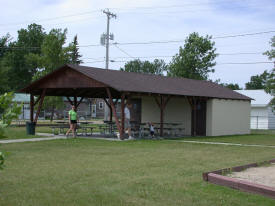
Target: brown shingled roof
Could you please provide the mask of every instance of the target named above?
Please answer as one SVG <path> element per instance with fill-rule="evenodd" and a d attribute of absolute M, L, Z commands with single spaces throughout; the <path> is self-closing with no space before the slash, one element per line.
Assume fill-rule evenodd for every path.
<path fill-rule="evenodd" d="M 233 99 L 252 100 L 248 97 L 233 91 L 233 90 L 226 88 L 215 83 L 208 81 L 188 79 L 186 78 L 168 77 L 156 75 L 127 72 L 115 70 L 109 70 L 89 67 L 83 66 L 71 65 L 67 65 L 70 67 L 88 76 L 107 85 L 119 91 L 138 92 L 146 93 L 167 94 L 173 95 L 196 96 L 209 97 L 220 98 Z"/>
<path fill-rule="evenodd" d="M 172 95 L 187 96 L 208 97 L 215 98 L 232 99 L 247 100 L 251 100 L 251 98 L 233 91 L 233 90 L 223 87 L 215 83 L 208 81 L 188 79 L 186 78 L 166 77 L 157 75 L 143 74 L 139 73 L 127 72 L 115 70 L 109 70 L 103 69 L 84 66 L 72 65 L 66 65 L 59 69 L 64 69 L 64 67 L 70 68 L 83 74 L 90 78 L 109 86 L 118 91 L 160 94 Z M 32 84 L 20 91 L 27 91 L 28 88 L 32 87 Z"/>

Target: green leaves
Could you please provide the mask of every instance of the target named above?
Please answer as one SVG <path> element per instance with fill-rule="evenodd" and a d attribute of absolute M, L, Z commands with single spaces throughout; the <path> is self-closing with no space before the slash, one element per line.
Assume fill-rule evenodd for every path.
<path fill-rule="evenodd" d="M 18 105 L 17 103 L 12 102 L 14 96 L 12 92 L 8 93 L 6 93 L 0 96 L 0 137 L 4 136 L 4 128 L 8 127 L 11 123 L 13 119 L 17 119 L 18 117 L 21 113 L 22 105 Z"/>
<path fill-rule="evenodd" d="M 250 81 L 245 84 L 246 85 L 246 89 L 250 90 L 253 89 L 265 89 L 266 87 L 267 81 L 269 77 L 270 74 L 269 74 L 266 69 L 261 75 L 259 75 L 251 76 Z"/>
<path fill-rule="evenodd" d="M 168 70 L 167 69 L 167 66 L 163 60 L 156 59 L 152 62 L 146 61 L 142 61 L 138 59 L 135 60 L 131 61 L 130 61 L 125 64 L 124 68 L 125 69 L 121 68 L 122 71 L 133 72 L 149 74 L 152 74 L 163 75 L 164 71 Z"/>
<path fill-rule="evenodd" d="M 274 97 L 270 103 L 272 106 L 273 112 L 275 112 L 275 61 L 274 64 L 273 68 L 269 74 L 266 82 L 266 86 L 265 88 L 266 92 L 267 92 L 274 96 Z M 270 60 L 275 60 L 275 37 L 274 35 L 270 42 L 271 46 L 272 49 L 264 53 L 266 55 L 267 55 Z"/>
<path fill-rule="evenodd" d="M 215 43 L 211 41 L 211 36 L 202 37 L 197 33 L 192 33 L 186 38 L 184 48 L 180 47 L 179 49 L 179 53 L 174 56 L 168 68 L 168 76 L 178 77 L 182 77 L 194 79 L 204 80 L 208 79 L 208 72 L 214 72 L 214 69 L 210 69 L 217 64 L 214 61 L 217 55 L 215 52 L 216 50 L 214 47 Z"/>
<path fill-rule="evenodd" d="M 18 118 L 18 117 L 21 113 L 22 105 L 17 105 L 17 103 L 13 103 L 12 101 L 14 96 L 12 92 L 8 93 L 6 93 L 0 96 L 0 138 L 4 136 L 4 128 L 8 127 L 11 124 L 12 120 Z M 4 168 L 3 167 L 4 161 L 4 156 L 2 152 L 0 150 L 0 169 Z"/>

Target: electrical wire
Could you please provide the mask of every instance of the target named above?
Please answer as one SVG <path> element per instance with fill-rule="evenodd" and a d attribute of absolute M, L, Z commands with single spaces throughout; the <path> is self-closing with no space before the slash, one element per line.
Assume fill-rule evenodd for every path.
<path fill-rule="evenodd" d="M 159 12 L 158 9 L 163 9 L 180 8 L 193 7 L 191 6 L 211 5 L 222 5 L 226 3 L 232 4 L 232 1 L 228 0 L 224 0 L 226 1 L 204 2 L 198 3 L 194 3 L 175 5 L 156 6 L 142 7 L 131 7 L 109 8 L 111 9 L 119 11 L 128 11 L 132 13 L 130 14 L 134 14 L 132 10 L 136 11 L 139 10 L 148 10 L 153 9 L 151 10 Z M 87 12 L 76 13 L 68 15 L 59 16 L 48 18 L 44 18 L 35 20 L 31 20 L 18 22 L 13 22 L 4 24 L 0 24 L 0 27 L 7 26 L 19 25 L 28 23 L 33 22 L 40 22 L 51 21 L 72 17 L 76 17 L 90 14 L 103 11 L 100 9 L 95 9 L 97 10 L 85 11 Z M 257 6 L 254 8 L 264 7 L 262 6 L 267 7 L 269 8 L 275 5 L 269 5 L 265 4 L 265 5 L 257 3 L 258 4 L 251 4 L 247 4 L 250 1 L 246 2 L 245 1 L 246 5 L 246 6 L 231 7 L 228 9 L 243 8 L 247 8 L 247 6 L 251 7 L 252 5 Z M 186 12 L 203 11 L 208 10 L 213 10 L 211 9 L 198 9 L 194 8 L 193 10 L 182 10 L 180 11 L 181 13 Z M 175 11 L 171 11 L 171 13 L 176 14 L 176 12 Z"/>
<path fill-rule="evenodd" d="M 114 43 L 110 43 L 110 45 L 140 45 L 155 44 L 159 44 L 176 43 L 180 43 L 186 41 L 184 40 L 165 40 L 161 41 L 157 41 L 139 42 L 124 42 L 120 43 L 116 42 Z M 275 30 L 270 30 L 268 31 L 257 32 L 251 33 L 247 33 L 231 35 L 227 35 L 214 37 L 211 39 L 217 39 L 232 38 L 249 36 L 260 35 L 264 34 L 275 33 Z M 96 47 L 101 46 L 103 45 L 97 44 L 89 44 L 87 45 L 78 45 L 78 47 Z M 6 49 L 8 48 L 6 47 L 0 47 L 1 48 Z M 22 47 L 20 48 L 27 49 L 27 47 L 26 47 Z M 18 49 L 21 47 L 15 47 L 14 48 Z M 7 49 L 12 49 L 13 48 L 9 48 Z M 38 46 L 37 48 L 39 48 Z"/>
<path fill-rule="evenodd" d="M 26 21 L 10 23 L 6 24 L 0 24 L 1 27 L 4 26 L 19 25 L 28 23 L 33 22 L 39 22 L 52 21 L 54 20 L 66 18 L 80 16 L 85 15 L 98 12 L 101 12 L 101 10 L 93 10 L 91 11 L 79 13 L 68 15 L 61 16 L 48 18 L 41 19 L 35 20 Z"/>
<path fill-rule="evenodd" d="M 226 62 L 224 63 L 218 63 L 215 65 L 227 65 L 234 64 L 232 65 L 239 64 L 272 64 L 275 62 Z M 119 61 L 110 61 L 113 63 L 120 63 L 127 62 L 129 61 L 123 60 Z M 104 60 L 99 61 L 85 62 L 83 63 L 91 63 L 104 62 Z"/>
<path fill-rule="evenodd" d="M 117 46 L 118 45 L 114 43 L 113 45 L 118 49 L 129 57 L 132 58 L 136 58 L 132 56 L 128 53 L 119 47 Z"/>
<path fill-rule="evenodd" d="M 113 57 L 114 60 L 119 59 L 138 59 L 155 58 L 170 58 L 175 56 L 173 55 L 163 55 L 161 56 L 132 56 L 124 57 L 126 56 L 122 57 L 124 56 L 118 57 Z M 242 53 L 218 53 L 219 56 L 228 55 L 253 55 L 262 54 L 265 52 L 244 52 Z M 82 59 L 91 59 L 95 60 L 104 59 L 104 57 L 95 58 L 89 57 L 84 58 Z"/>

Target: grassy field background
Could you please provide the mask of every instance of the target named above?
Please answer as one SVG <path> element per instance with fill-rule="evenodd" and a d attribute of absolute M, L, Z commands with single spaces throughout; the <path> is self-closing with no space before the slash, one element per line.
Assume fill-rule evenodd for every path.
<path fill-rule="evenodd" d="M 5 137 L 1 138 L 4 140 L 5 139 L 17 139 L 34 138 L 38 138 L 41 136 L 37 135 L 27 135 L 26 132 L 26 127 L 7 127 L 9 128 L 5 128 Z M 48 133 L 52 133 L 52 131 L 50 127 L 36 127 L 36 132 Z M 44 135 L 43 137 L 45 137 Z"/>
<path fill-rule="evenodd" d="M 12 126 L 14 127 L 9 127 L 5 129 L 5 137 L 1 139 L 18 139 L 33 138 L 37 138 L 42 137 L 44 138 L 46 136 L 40 136 L 36 134 L 37 135 L 27 135 L 26 132 L 26 126 L 16 127 Z M 36 126 L 36 133 L 48 133 L 52 134 L 53 133 L 52 129 L 48 126 Z M 93 125 L 91 125 L 94 129 L 93 128 L 93 132 L 99 132 L 99 125 L 101 124 L 97 124 Z"/>
<path fill-rule="evenodd" d="M 242 192 L 228 188 L 207 183 L 202 180 L 202 172 L 267 160 L 275 158 L 275 148 L 268 148 L 246 147 L 184 143 L 168 140 L 153 141 L 149 140 L 116 142 L 88 139 L 69 139 L 67 140 L 57 140 L 41 142 L 4 144 L 0 146 L 6 156 L 6 162 L 4 170 L 0 171 L 0 205 L 20 205 L 24 206 L 51 205 L 139 205 L 156 205 L 160 206 L 175 205 L 213 206 L 217 205 L 230 206 L 260 205 L 271 206 L 275 205 L 275 200 L 260 196 Z M 248 137 L 244 136 L 238 136 L 239 141 L 246 142 Z M 272 139 L 271 143 L 265 142 L 265 144 L 274 144 Z M 252 138 L 257 139 L 255 134 Z"/>
<path fill-rule="evenodd" d="M 275 134 L 267 133 L 262 133 L 264 134 L 259 133 L 255 133 L 253 130 L 252 133 L 249 135 L 232 135 L 228 136 L 208 137 L 189 137 L 179 138 L 182 140 L 198 141 L 211 142 L 220 142 L 231 143 L 250 144 L 270 145 L 275 145 Z"/>

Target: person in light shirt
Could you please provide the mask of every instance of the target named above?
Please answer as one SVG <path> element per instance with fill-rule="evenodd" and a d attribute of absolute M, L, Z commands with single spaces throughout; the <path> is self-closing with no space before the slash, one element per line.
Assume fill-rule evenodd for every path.
<path fill-rule="evenodd" d="M 134 139 L 131 135 L 131 131 L 130 116 L 130 110 L 132 106 L 132 105 L 128 100 L 125 108 L 124 111 L 125 118 L 124 123 L 124 129 L 128 131 L 129 139 Z"/>
<path fill-rule="evenodd" d="M 73 133 L 73 137 L 76 137 L 76 132 L 77 120 L 77 116 L 76 107 L 73 105 L 71 110 L 70 110 L 68 114 L 69 116 L 69 121 L 70 127 L 68 131 L 66 133 L 66 137 L 68 137 L 71 130 Z"/>

